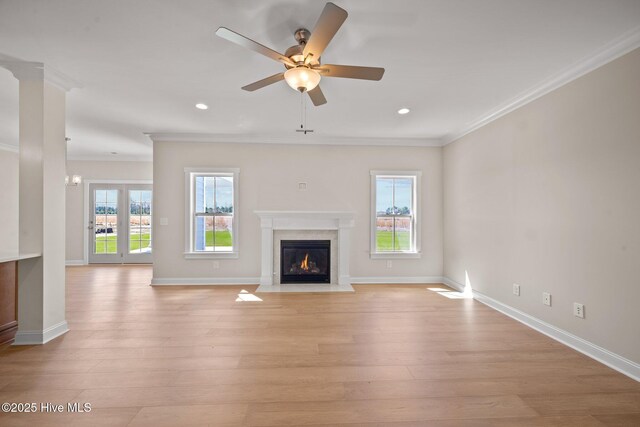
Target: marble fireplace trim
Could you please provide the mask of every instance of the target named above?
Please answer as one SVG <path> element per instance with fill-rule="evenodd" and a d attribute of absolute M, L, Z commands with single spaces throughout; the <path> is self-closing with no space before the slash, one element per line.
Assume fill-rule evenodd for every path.
<path fill-rule="evenodd" d="M 276 256 L 279 263 L 279 240 L 290 238 L 282 235 L 289 236 L 289 231 L 298 237 L 293 238 L 307 239 L 316 238 L 307 236 L 319 235 L 327 236 L 327 233 L 313 233 L 317 231 L 329 231 L 334 230 L 334 237 L 332 238 L 331 285 L 350 286 L 351 280 L 349 270 L 350 232 L 354 224 L 354 215 L 350 212 L 301 211 L 255 211 L 256 215 L 260 218 L 262 239 L 261 246 L 261 274 L 260 283 L 261 287 L 274 286 L 279 286 L 279 278 L 275 280 L 279 273 L 279 264 L 276 265 Z M 288 232 L 284 233 L 278 232 L 275 239 L 274 234 L 280 230 Z M 335 253 L 338 258 L 333 258 Z M 276 250 L 276 240 L 278 245 Z"/>

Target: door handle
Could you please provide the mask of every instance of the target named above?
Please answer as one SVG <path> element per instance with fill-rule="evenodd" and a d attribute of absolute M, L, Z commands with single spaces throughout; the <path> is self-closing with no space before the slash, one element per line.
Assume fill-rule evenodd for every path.
<path fill-rule="evenodd" d="M 95 227 L 91 226 L 86 227 L 91 230 L 91 229 L 95 229 L 93 228 Z"/>

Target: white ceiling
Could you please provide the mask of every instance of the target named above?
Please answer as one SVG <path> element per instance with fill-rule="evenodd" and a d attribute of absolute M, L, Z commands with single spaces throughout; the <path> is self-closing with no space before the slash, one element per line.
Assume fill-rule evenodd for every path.
<path fill-rule="evenodd" d="M 308 142 L 310 138 L 386 138 L 391 143 L 408 139 L 443 140 L 457 134 L 492 111 L 562 71 L 594 55 L 615 40 L 640 28 L 640 0 L 408 0 L 404 1 L 336 0 L 350 15 L 324 54 L 322 62 L 385 67 L 387 72 L 381 82 L 323 78 L 321 85 L 329 104 L 317 108 L 308 103 L 308 125 L 316 134 L 305 136 L 293 133 L 300 123 L 300 97 L 283 82 L 249 94 L 239 87 L 281 71 L 282 65 L 213 35 L 218 26 L 225 26 L 281 52 L 295 43 L 292 33 L 298 26 L 312 29 L 325 3 L 320 1 L 115 0 L 0 0 L 0 54 L 43 63 L 81 82 L 84 87 L 72 90 L 67 97 L 67 135 L 73 139 L 68 150 L 72 158 L 150 159 L 152 147 L 146 133 L 202 133 L 242 135 L 273 140 L 296 137 Z M 17 144 L 17 82 L 9 72 L 0 68 L 0 144 Z M 402 106 L 411 107 L 411 114 L 400 117 L 395 111 Z M 200 101 L 211 106 L 205 112 L 193 108 Z"/>

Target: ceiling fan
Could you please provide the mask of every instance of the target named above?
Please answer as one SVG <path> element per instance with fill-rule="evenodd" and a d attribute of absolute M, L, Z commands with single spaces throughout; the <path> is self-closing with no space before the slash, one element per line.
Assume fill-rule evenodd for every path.
<path fill-rule="evenodd" d="M 301 92 L 307 92 L 314 105 L 318 106 L 327 103 L 326 99 L 320 88 L 319 83 L 322 77 L 331 77 L 348 78 L 379 81 L 383 76 L 385 69 L 381 68 L 327 64 L 321 64 L 321 55 L 348 16 L 346 11 L 332 3 L 327 3 L 324 8 L 312 33 L 303 27 L 294 32 L 294 36 L 298 44 L 287 49 L 284 55 L 235 32 L 224 27 L 217 28 L 216 35 L 244 47 L 259 53 L 284 64 L 286 71 L 274 75 L 242 87 L 245 91 L 254 91 L 284 79 L 290 87 Z"/>

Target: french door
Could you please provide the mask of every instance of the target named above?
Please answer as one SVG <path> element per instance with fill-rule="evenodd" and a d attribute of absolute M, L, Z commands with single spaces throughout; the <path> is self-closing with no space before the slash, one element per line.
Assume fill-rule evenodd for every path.
<path fill-rule="evenodd" d="M 89 263 L 152 263 L 152 257 L 152 186 L 147 184 L 89 184 L 89 192 L 90 214 L 88 227 Z"/>

